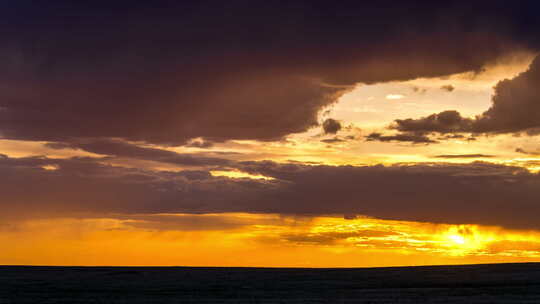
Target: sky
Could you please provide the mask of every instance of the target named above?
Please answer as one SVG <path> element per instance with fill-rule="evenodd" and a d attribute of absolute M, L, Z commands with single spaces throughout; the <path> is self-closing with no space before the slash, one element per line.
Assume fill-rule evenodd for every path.
<path fill-rule="evenodd" d="M 315 267 L 360 267 L 521 262 L 540 262 L 540 21 L 536 1 L 337 1 L 90 1 L 21 1 L 0 2 L 0 265 L 111 265 Z"/>

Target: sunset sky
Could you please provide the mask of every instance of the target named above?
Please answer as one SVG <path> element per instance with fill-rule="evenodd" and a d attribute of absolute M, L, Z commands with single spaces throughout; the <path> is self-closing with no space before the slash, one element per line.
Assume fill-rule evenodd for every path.
<path fill-rule="evenodd" d="M 540 261 L 540 56 L 540 20 L 536 1 L 171 1 L 20 1 L 0 2 L 0 265 L 159 265 L 305 267 L 352 267 Z"/>

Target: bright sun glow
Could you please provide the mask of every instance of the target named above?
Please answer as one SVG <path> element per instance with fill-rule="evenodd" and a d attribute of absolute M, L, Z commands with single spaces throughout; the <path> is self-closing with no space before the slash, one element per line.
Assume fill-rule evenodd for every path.
<path fill-rule="evenodd" d="M 462 245 L 466 243 L 466 241 L 464 237 L 460 235 L 450 235 L 449 237 L 451 241 L 452 241 L 457 244 Z"/>

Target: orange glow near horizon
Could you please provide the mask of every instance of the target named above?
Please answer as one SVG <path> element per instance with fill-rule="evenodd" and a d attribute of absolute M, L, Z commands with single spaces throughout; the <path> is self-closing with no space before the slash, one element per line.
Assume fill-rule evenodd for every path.
<path fill-rule="evenodd" d="M 2 264 L 51 265 L 108 265 L 219 266 L 304 267 L 357 267 L 484 263 L 540 261 L 540 232 L 508 230 L 503 228 L 474 225 L 454 225 L 384 220 L 361 218 L 350 220 L 334 217 L 323 217 L 311 218 L 256 214 L 231 214 L 198 215 L 170 214 L 147 216 L 142 215 L 127 219 L 77 219 L 33 220 L 4 226 L 0 232 L 0 241 L 4 244 L 9 244 L 0 254 Z M 216 225 L 212 228 L 203 228 L 211 222 Z"/>

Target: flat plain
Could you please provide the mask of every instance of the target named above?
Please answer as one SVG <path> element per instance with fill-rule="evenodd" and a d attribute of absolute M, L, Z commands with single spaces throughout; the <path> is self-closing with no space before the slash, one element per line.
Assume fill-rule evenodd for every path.
<path fill-rule="evenodd" d="M 237 268 L 205 267 L 51 267 L 29 266 L 0 266 L 0 303 L 194 303 L 485 303 L 540 303 L 540 263 L 511 264 L 369 268 L 332 268 L 318 269 L 296 268 Z"/>

